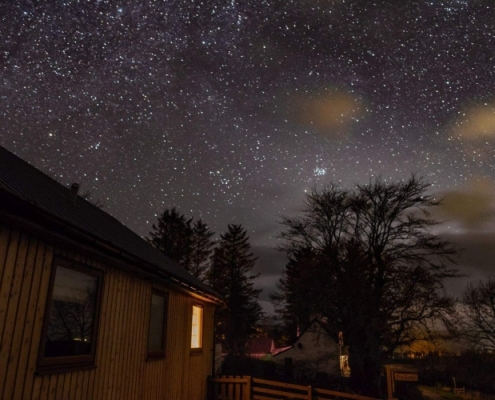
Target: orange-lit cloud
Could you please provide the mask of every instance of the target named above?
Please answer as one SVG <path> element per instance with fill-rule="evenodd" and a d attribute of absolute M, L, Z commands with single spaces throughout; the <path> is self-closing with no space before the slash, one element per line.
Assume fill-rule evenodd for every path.
<path fill-rule="evenodd" d="M 291 104 L 291 117 L 298 123 L 327 136 L 338 139 L 347 136 L 350 125 L 355 121 L 362 117 L 362 105 L 360 99 L 353 95 L 343 90 L 333 90 L 322 94 L 314 96 L 295 96 L 290 100 Z"/>
<path fill-rule="evenodd" d="M 466 110 L 456 124 L 455 132 L 460 138 L 467 139 L 495 139 L 495 101 L 493 102 L 471 107 Z"/>
<path fill-rule="evenodd" d="M 495 213 L 495 183 L 491 180 L 487 178 L 479 178 L 469 184 L 466 188 L 459 190 L 454 190 L 443 193 L 440 210 L 442 217 L 462 223 L 465 228 L 470 229 L 478 229 L 489 223 L 494 221 Z"/>

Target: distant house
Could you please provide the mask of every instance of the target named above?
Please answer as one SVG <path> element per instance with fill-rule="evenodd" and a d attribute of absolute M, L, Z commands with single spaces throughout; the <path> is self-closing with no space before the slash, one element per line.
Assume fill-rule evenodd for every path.
<path fill-rule="evenodd" d="M 207 377 L 211 373 L 213 352 L 213 313 L 220 300 L 214 291 L 193 277 L 114 218 L 77 195 L 78 187 L 66 188 L 6 150 L 0 147 L 0 394 L 2 400 L 35 399 L 172 399 L 205 400 Z"/>
<path fill-rule="evenodd" d="M 340 376 L 341 372 L 340 350 L 338 343 L 326 329 L 318 319 L 313 319 L 309 326 L 303 331 L 292 346 L 281 349 L 275 349 L 272 356 L 272 360 L 279 364 L 284 366 L 286 373 L 294 376 L 312 378 L 322 374 L 329 376 Z"/>
<path fill-rule="evenodd" d="M 249 357 L 253 358 L 266 360 L 270 360 L 275 349 L 274 340 L 267 338 L 253 338 L 248 340 L 246 354 Z"/>

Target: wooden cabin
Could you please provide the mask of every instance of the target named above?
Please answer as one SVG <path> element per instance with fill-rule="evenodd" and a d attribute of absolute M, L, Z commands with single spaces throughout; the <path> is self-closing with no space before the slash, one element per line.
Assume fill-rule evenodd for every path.
<path fill-rule="evenodd" d="M 214 291 L 193 277 L 110 215 L 77 195 L 77 184 L 68 189 L 5 149 L 0 147 L 0 398 L 4 400 L 35 399 L 135 399 L 206 400 L 207 377 L 212 371 L 214 310 L 221 300 Z"/>

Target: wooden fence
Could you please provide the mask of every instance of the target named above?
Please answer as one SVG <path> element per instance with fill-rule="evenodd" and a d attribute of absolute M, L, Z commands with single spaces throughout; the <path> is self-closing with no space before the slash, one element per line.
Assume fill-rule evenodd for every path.
<path fill-rule="evenodd" d="M 293 400 L 297 399 L 306 400 L 331 400 L 338 399 L 365 400 L 378 400 L 373 398 L 347 393 L 305 386 L 254 378 L 247 376 L 236 377 L 231 376 L 208 377 L 208 400 Z"/>
<path fill-rule="evenodd" d="M 471 390 L 467 389 L 469 390 L 465 390 L 465 394 L 461 396 L 468 400 L 495 400 L 495 396 L 493 395 L 486 394 L 478 391 Z"/>

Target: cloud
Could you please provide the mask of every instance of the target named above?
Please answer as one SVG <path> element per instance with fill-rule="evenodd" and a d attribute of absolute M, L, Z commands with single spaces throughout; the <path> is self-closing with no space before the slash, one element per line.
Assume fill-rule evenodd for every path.
<path fill-rule="evenodd" d="M 260 273 L 260 275 L 255 281 L 254 286 L 258 289 L 263 289 L 259 297 L 259 302 L 265 312 L 269 314 L 275 313 L 270 298 L 270 294 L 276 291 L 276 286 L 279 281 L 282 272 L 285 267 L 287 260 L 285 254 L 277 250 L 273 247 L 265 246 L 252 246 L 253 254 L 258 257 L 258 259 L 253 270 L 254 273 Z"/>
<path fill-rule="evenodd" d="M 452 243 L 456 244 L 460 250 L 458 253 L 454 267 L 458 268 L 459 272 L 465 275 L 465 277 L 454 279 L 449 279 L 446 283 L 446 287 L 449 294 L 460 297 L 467 283 L 471 282 L 476 283 L 481 280 L 485 280 L 490 277 L 495 277 L 495 232 L 471 232 L 462 234 L 444 234 L 442 237 Z"/>
<path fill-rule="evenodd" d="M 289 99 L 288 112 L 288 116 L 295 122 L 319 133 L 327 136 L 333 139 L 342 139 L 346 137 L 353 122 L 361 118 L 363 111 L 362 101 L 356 96 L 346 91 L 339 89 L 326 90 L 324 94 L 310 95 L 294 95 Z"/>
<path fill-rule="evenodd" d="M 260 273 L 260 280 L 269 280 L 271 276 L 277 276 L 277 280 L 285 266 L 287 262 L 287 259 L 285 253 L 278 251 L 275 247 L 261 246 L 252 246 L 253 253 L 258 257 L 258 259 L 253 272 Z"/>
<path fill-rule="evenodd" d="M 456 123 L 455 133 L 461 138 L 470 140 L 479 139 L 495 139 L 495 101 L 471 107 L 465 110 L 462 116 Z"/>
<path fill-rule="evenodd" d="M 441 218 L 445 218 L 461 223 L 464 228 L 470 230 L 475 230 L 484 228 L 494 222 L 495 212 L 495 185 L 493 181 L 487 178 L 477 178 L 464 188 L 459 190 L 452 190 L 443 193 L 441 205 L 438 210 Z"/>

